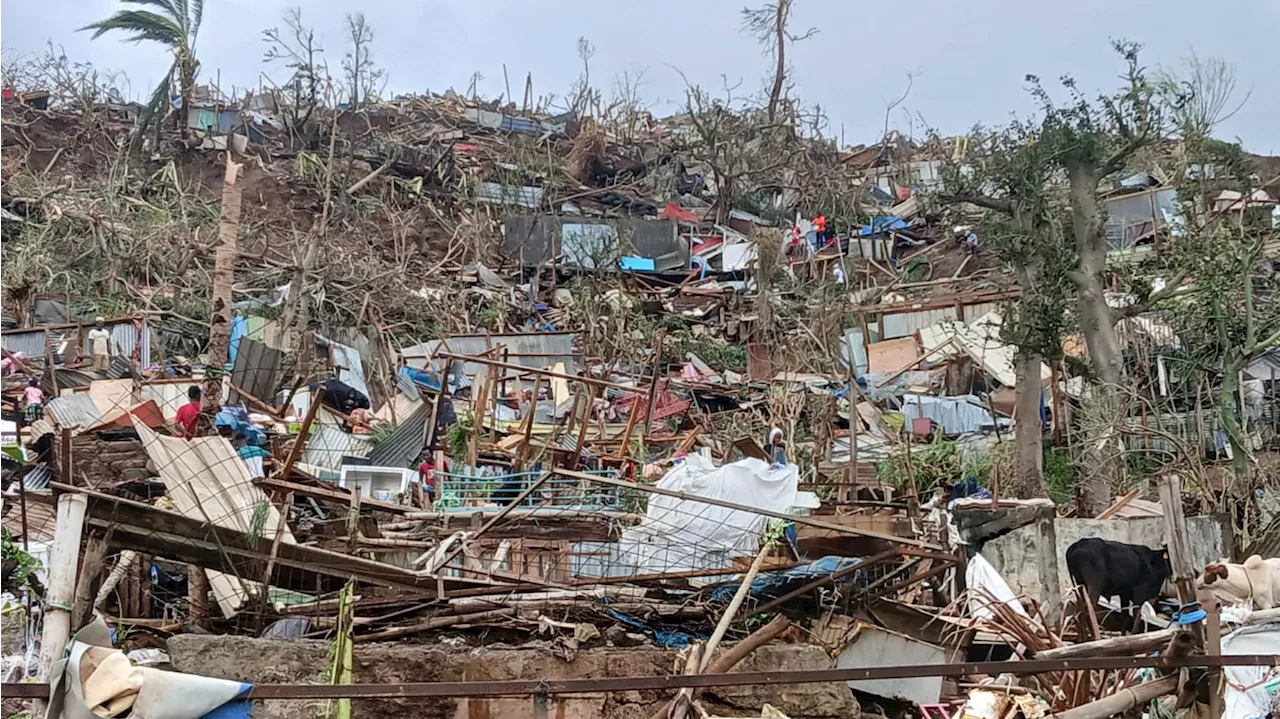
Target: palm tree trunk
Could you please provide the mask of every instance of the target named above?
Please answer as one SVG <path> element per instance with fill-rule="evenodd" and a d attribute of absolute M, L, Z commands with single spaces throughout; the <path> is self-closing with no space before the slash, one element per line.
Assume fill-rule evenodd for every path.
<path fill-rule="evenodd" d="M 233 161 L 229 151 L 226 156 L 226 164 L 219 231 L 219 243 L 216 250 L 213 283 L 212 313 L 208 352 L 208 369 L 202 399 L 202 416 L 207 416 L 208 422 L 207 428 L 211 429 L 213 416 L 220 408 L 221 388 L 221 378 L 228 359 L 231 328 L 232 289 L 234 277 L 234 266 L 237 255 L 237 237 L 241 206 L 241 186 L 237 184 L 237 174 L 241 165 Z"/>

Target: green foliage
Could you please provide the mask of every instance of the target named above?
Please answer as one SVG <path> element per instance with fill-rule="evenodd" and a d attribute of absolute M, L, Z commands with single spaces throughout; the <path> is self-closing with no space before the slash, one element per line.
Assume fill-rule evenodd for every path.
<path fill-rule="evenodd" d="M 1043 470 L 1044 478 L 1052 500 L 1059 505 L 1074 501 L 1075 495 L 1075 488 L 1078 476 L 1076 463 L 1065 448 L 1057 448 L 1046 446 L 1044 450 L 1043 461 Z"/>
<path fill-rule="evenodd" d="M 458 414 L 457 422 L 446 429 L 446 441 L 451 457 L 460 460 L 468 456 L 470 437 L 476 430 L 475 418 L 472 413 L 465 411 Z"/>
<path fill-rule="evenodd" d="M 8 528 L 3 528 L 0 543 L 2 547 L 2 561 L 16 563 L 16 567 L 9 576 L 9 581 L 13 587 L 28 586 L 34 578 L 34 573 L 42 568 L 41 562 L 22 549 L 20 545 L 15 540 Z"/>
<path fill-rule="evenodd" d="M 252 541 L 256 541 L 262 537 L 265 529 L 272 505 L 269 500 L 263 500 L 254 505 L 251 516 L 248 534 Z"/>
<path fill-rule="evenodd" d="M 877 475 L 882 482 L 901 490 L 908 486 L 910 476 L 914 476 L 918 495 L 924 496 L 940 485 L 954 483 L 961 480 L 964 461 L 959 445 L 953 441 L 940 441 L 928 444 L 912 446 L 910 452 L 910 472 L 908 472 L 908 459 L 905 452 L 899 451 L 877 464 Z"/>
<path fill-rule="evenodd" d="M 931 272 L 931 268 L 927 260 L 914 256 L 908 260 L 903 273 L 904 281 L 913 282 L 928 280 Z"/>

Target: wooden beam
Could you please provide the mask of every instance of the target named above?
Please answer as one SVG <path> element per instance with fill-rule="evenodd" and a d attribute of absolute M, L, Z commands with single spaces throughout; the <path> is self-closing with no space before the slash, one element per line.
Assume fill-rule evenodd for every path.
<path fill-rule="evenodd" d="M 340 488 L 335 485 L 328 487 L 322 487 L 312 486 L 277 478 L 255 478 L 254 484 L 266 490 L 281 490 L 295 493 L 301 495 L 347 505 L 351 503 L 351 492 Z M 361 511 L 380 511 L 404 514 L 416 511 L 414 507 L 361 497 L 360 502 Z"/>
<path fill-rule="evenodd" d="M 283 465 L 277 473 L 277 477 L 282 478 L 289 477 L 293 467 L 303 452 L 308 434 L 318 412 L 321 404 L 322 391 L 311 392 L 310 399 L 310 405 L 298 435 Z"/>

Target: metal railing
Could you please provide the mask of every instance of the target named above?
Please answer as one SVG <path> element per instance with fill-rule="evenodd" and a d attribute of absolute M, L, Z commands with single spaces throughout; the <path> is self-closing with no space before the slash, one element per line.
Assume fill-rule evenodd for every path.
<path fill-rule="evenodd" d="M 512 503 L 541 476 L 542 472 L 525 472 L 497 475 L 477 475 L 442 472 L 436 472 L 437 495 L 433 505 L 436 511 L 457 512 L 469 511 L 479 508 L 503 508 Z M 547 480 L 534 492 L 520 502 L 516 508 L 550 507 L 583 511 L 618 511 L 620 507 L 619 488 L 600 484 L 581 479 L 553 476 Z M 610 470 L 585 472 L 590 475 L 617 479 L 617 472 Z"/>

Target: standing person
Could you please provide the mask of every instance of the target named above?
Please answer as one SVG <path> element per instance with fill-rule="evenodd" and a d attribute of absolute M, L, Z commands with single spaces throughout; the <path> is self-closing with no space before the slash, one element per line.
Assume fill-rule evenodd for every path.
<path fill-rule="evenodd" d="M 29 381 L 28 385 L 24 390 L 25 412 L 24 417 L 26 424 L 30 425 L 34 422 L 43 418 L 43 412 L 44 394 L 38 379 L 33 377 Z"/>
<path fill-rule="evenodd" d="M 180 407 L 176 415 L 177 428 L 180 436 L 190 439 L 196 437 L 196 428 L 201 406 L 201 390 L 199 386 L 191 386 L 188 391 L 189 402 Z"/>
<path fill-rule="evenodd" d="M 105 327 L 104 319 L 100 316 L 95 319 L 95 327 L 88 334 L 93 362 L 93 370 L 97 372 L 105 372 L 109 366 L 111 357 L 111 333 Z"/>
<path fill-rule="evenodd" d="M 434 504 L 436 497 L 436 473 L 434 464 L 429 453 L 424 452 L 422 456 L 418 469 L 420 482 L 423 488 L 429 504 L 428 509 Z"/>

